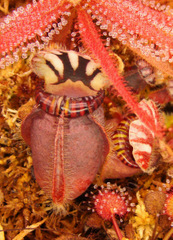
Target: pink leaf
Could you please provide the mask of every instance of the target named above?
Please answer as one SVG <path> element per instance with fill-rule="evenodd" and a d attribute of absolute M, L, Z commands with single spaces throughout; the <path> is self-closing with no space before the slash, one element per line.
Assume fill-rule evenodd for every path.
<path fill-rule="evenodd" d="M 140 106 L 143 110 L 144 116 L 145 114 L 148 119 L 152 119 L 147 124 L 143 122 L 139 119 L 134 121 L 130 124 L 129 135 L 129 141 L 133 148 L 133 155 L 136 162 L 143 171 L 151 174 L 156 167 L 159 160 L 159 156 L 160 154 L 158 150 L 159 146 L 159 142 L 157 138 L 158 135 L 160 135 L 160 126 L 161 118 L 158 110 L 155 103 L 151 100 L 147 101 L 144 98 L 139 104 Z M 156 135 L 157 132 L 157 137 Z"/>

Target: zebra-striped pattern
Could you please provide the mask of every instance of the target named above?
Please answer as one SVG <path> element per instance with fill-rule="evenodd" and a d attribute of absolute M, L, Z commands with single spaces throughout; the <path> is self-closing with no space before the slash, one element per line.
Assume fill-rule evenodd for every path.
<path fill-rule="evenodd" d="M 120 160 L 129 167 L 138 168 L 138 166 L 135 162 L 132 153 L 132 148 L 129 142 L 129 130 L 130 124 L 135 118 L 135 116 L 133 115 L 129 115 L 120 122 L 112 138 L 114 145 L 114 149 L 117 156 L 119 160 Z"/>
<path fill-rule="evenodd" d="M 35 96 L 36 101 L 41 109 L 50 114 L 55 116 L 59 116 L 63 110 L 63 112 L 65 117 L 69 117 L 72 118 L 82 116 L 86 114 L 92 113 L 94 111 L 100 106 L 103 101 L 104 97 L 104 90 L 100 90 L 97 94 L 96 96 L 89 96 L 76 98 L 72 98 L 65 96 L 59 96 L 53 95 L 48 93 L 43 90 L 43 82 L 39 82 L 36 88 L 36 98 Z"/>
<path fill-rule="evenodd" d="M 39 105 L 41 109 L 50 114 L 58 117 L 61 113 L 63 111 L 65 117 L 76 117 L 91 113 L 98 108 L 101 104 L 104 98 L 104 92 L 103 88 L 108 82 L 107 78 L 103 75 L 95 62 L 89 57 L 85 55 L 80 55 L 79 53 L 72 51 L 59 51 L 55 49 L 50 51 L 50 49 L 46 51 L 41 51 L 34 56 L 31 62 L 32 67 L 34 71 L 38 77 L 38 79 L 42 79 L 42 82 L 38 83 L 36 90 L 36 101 Z M 80 87 L 84 93 L 84 97 L 76 97 L 75 98 L 65 95 L 66 89 L 72 87 L 78 91 L 80 96 Z M 54 95 L 49 93 L 50 87 L 55 88 L 51 86 L 55 86 L 56 90 L 63 89 L 63 95 Z M 93 91 L 93 96 L 88 96 L 88 89 Z M 74 96 L 78 96 L 76 92 Z M 75 86 L 81 86 L 76 88 Z"/>
<path fill-rule="evenodd" d="M 31 62 L 32 69 L 40 78 L 44 79 L 46 85 L 50 84 L 51 85 L 56 85 L 64 83 L 68 80 L 70 80 L 74 83 L 78 81 L 82 82 L 85 86 L 93 90 L 98 91 L 108 84 L 108 79 L 104 76 L 96 63 L 88 56 L 84 55 L 80 55 L 79 53 L 72 51 L 67 51 L 50 50 L 46 51 L 41 51 L 34 56 Z"/>

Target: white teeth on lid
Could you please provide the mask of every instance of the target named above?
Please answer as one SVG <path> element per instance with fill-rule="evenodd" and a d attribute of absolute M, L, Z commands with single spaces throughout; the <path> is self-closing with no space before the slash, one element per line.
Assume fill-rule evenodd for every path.
<path fill-rule="evenodd" d="M 102 71 L 97 71 L 98 69 L 98 64 L 93 61 L 89 56 L 83 55 L 83 56 L 79 54 L 74 51 L 66 51 L 51 50 L 47 51 L 41 51 L 33 58 L 32 62 L 32 66 L 33 70 L 37 75 L 45 80 L 46 85 L 55 83 L 58 84 L 59 76 L 62 80 L 64 78 L 64 74 L 65 68 L 68 76 L 68 66 L 74 70 L 74 72 L 78 70 L 78 68 L 86 74 L 86 79 L 88 76 L 88 82 L 92 88 L 96 91 L 98 91 L 104 87 L 109 85 L 109 80 L 100 72 Z M 80 58 L 83 58 L 89 61 L 84 61 L 86 64 L 81 64 L 81 67 L 80 64 Z M 80 81 L 85 85 L 83 81 L 79 75 L 79 81 Z M 66 60 L 66 56 L 68 56 L 68 60 Z M 62 59 L 61 61 L 61 57 L 62 55 Z M 65 81 L 67 81 L 66 78 Z M 70 75 L 69 78 L 70 80 Z"/>
<path fill-rule="evenodd" d="M 45 54 L 44 58 L 50 62 L 55 68 L 59 73 L 59 74 L 62 78 L 64 74 L 64 65 L 63 63 L 58 56 L 55 55 L 50 53 L 46 53 L 48 54 Z"/>
<path fill-rule="evenodd" d="M 88 63 L 86 67 L 86 75 L 88 76 L 92 75 L 95 70 L 97 69 L 97 65 L 92 61 L 88 62 Z"/>
<path fill-rule="evenodd" d="M 71 65 L 74 70 L 74 71 L 78 68 L 79 64 L 79 56 L 73 51 L 69 51 L 68 54 L 69 60 Z"/>
<path fill-rule="evenodd" d="M 90 84 L 91 84 L 91 85 L 93 89 L 98 91 L 99 90 L 106 86 L 107 85 L 108 87 L 109 83 L 109 82 L 107 78 L 103 76 L 103 75 L 102 73 L 98 73 L 93 79 Z"/>
<path fill-rule="evenodd" d="M 32 60 L 31 63 L 33 70 L 39 77 L 44 79 L 46 81 L 44 82 L 49 82 L 50 78 L 52 82 L 57 82 L 57 78 L 58 79 L 56 75 L 52 69 L 50 69 L 48 65 L 47 65 L 45 60 L 44 58 L 39 56 L 40 57 L 35 56 Z"/>

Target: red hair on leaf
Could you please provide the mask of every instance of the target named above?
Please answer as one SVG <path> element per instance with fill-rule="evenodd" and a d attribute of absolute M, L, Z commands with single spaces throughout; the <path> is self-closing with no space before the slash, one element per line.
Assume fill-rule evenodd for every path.
<path fill-rule="evenodd" d="M 148 114 L 148 112 L 142 109 L 142 108 L 128 89 L 125 85 L 125 81 L 122 76 L 119 75 L 117 70 L 112 60 L 104 46 L 91 19 L 88 16 L 81 8 L 78 8 L 78 14 L 80 33 L 83 41 L 86 47 L 90 50 L 101 66 L 103 71 L 108 77 L 109 79 L 123 98 L 127 103 L 128 105 L 141 120 L 143 122 L 147 125 L 149 123 L 150 123 L 152 128 L 152 122 L 153 124 L 153 129 L 155 130 L 155 134 L 158 134 L 158 129 L 161 129 L 161 126 L 157 125 L 157 131 L 155 128 L 155 119 L 153 119 L 153 115 Z M 158 115 L 160 114 L 155 114 Z"/>

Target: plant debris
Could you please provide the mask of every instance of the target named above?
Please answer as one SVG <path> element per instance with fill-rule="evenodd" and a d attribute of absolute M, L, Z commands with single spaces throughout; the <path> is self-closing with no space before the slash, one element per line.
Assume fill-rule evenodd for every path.
<path fill-rule="evenodd" d="M 41 240 L 83 240 L 87 239 L 100 240 L 108 240 L 117 239 L 116 235 L 111 222 L 102 220 L 96 213 L 92 213 L 88 209 L 92 203 L 86 199 L 85 195 L 95 191 L 94 185 L 91 185 L 87 192 L 66 206 L 66 215 L 59 214 L 51 199 L 46 196 L 35 180 L 33 172 L 32 161 L 32 155 L 30 149 L 25 143 L 21 136 L 20 129 L 22 121 L 31 110 L 35 103 L 34 97 L 35 83 L 30 73 L 29 58 L 20 60 L 20 61 L 0 72 L 0 178 L 0 239 L 3 240 L 30 240 L 34 239 Z M 172 220 L 164 211 L 164 207 L 166 195 L 171 189 L 173 185 L 173 146 L 172 142 L 173 136 L 173 109 L 166 103 L 160 105 L 160 111 L 163 115 L 164 127 L 163 143 L 161 147 L 160 159 L 157 169 L 150 175 L 144 173 L 139 175 L 123 179 L 101 181 L 98 176 L 93 184 L 102 185 L 107 181 L 111 182 L 112 188 L 116 190 L 119 186 L 126 189 L 131 204 L 128 213 L 124 218 L 118 218 L 118 224 L 123 234 L 125 240 L 169 240 L 173 234 L 172 224 Z M 105 100 L 103 104 L 105 112 L 105 118 L 108 121 L 114 118 L 120 120 L 129 110 L 122 99 L 114 89 L 108 89 L 106 95 Z M 159 95 L 158 88 L 167 88 L 170 77 L 162 76 L 164 82 L 160 81 L 161 77 L 156 78 L 156 86 L 154 87 L 141 82 L 143 88 L 137 89 L 135 79 L 133 83 L 127 83 L 135 86 L 132 90 L 139 101 L 154 92 L 154 97 Z M 121 58 L 125 65 L 125 70 L 134 66 L 135 55 L 117 40 L 111 41 L 111 49 Z M 9 0 L 2 0 L 0 4 L 1 17 L 3 17 L 17 7 L 22 6 L 32 2 L 27 0 L 21 0 L 17 1 Z M 162 0 L 161 3 L 169 4 L 173 7 L 172 0 Z M 169 103 L 173 107 L 173 97 Z"/>

